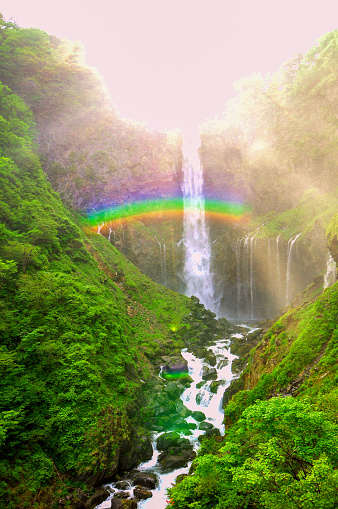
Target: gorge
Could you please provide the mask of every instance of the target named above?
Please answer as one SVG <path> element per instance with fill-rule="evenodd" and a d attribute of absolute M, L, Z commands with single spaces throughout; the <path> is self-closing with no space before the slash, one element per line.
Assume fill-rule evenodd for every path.
<path fill-rule="evenodd" d="M 150 508 L 152 500 L 176 509 L 196 508 L 333 509 L 338 506 L 337 408 L 338 196 L 337 137 L 337 30 L 327 34 L 305 55 L 282 66 L 276 76 L 249 76 L 238 83 L 238 94 L 217 117 L 200 125 L 199 137 L 190 154 L 179 131 L 153 132 L 144 125 L 122 119 L 97 74 L 83 64 L 78 46 L 36 29 L 23 29 L 0 17 L 0 247 L 0 448 L 0 509 L 91 509 L 95 507 Z M 153 452 L 150 436 L 156 437 L 157 467 L 163 475 L 184 467 L 184 473 L 166 495 L 144 485 L 145 477 L 132 477 L 134 468 L 148 469 Z M 102 490 L 102 486 L 128 494 L 119 498 Z M 124 480 L 135 482 L 131 492 Z"/>

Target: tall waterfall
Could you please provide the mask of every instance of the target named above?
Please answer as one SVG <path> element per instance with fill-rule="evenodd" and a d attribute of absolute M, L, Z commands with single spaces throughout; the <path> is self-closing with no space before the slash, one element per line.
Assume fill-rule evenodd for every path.
<path fill-rule="evenodd" d="M 205 215 L 203 191 L 203 171 L 200 163 L 198 159 L 196 149 L 195 154 L 189 155 L 188 162 L 185 163 L 183 168 L 184 176 L 182 189 L 184 201 L 184 222 L 183 220 L 185 253 L 184 270 L 183 274 L 186 287 L 186 294 L 189 296 L 193 295 L 199 298 L 206 308 L 211 309 L 217 313 L 219 304 L 215 298 L 215 294 L 211 269 L 211 246 L 208 231 L 205 220 Z"/>
<path fill-rule="evenodd" d="M 326 271 L 324 275 L 324 288 L 331 286 L 335 283 L 337 275 L 337 268 L 336 263 L 329 251 L 327 253 Z"/>

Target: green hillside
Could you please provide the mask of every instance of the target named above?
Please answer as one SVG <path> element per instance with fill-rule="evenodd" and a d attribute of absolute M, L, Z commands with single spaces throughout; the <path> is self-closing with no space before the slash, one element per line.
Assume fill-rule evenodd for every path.
<path fill-rule="evenodd" d="M 31 113 L 23 101 L 1 84 L 0 99 L 1 129 L 1 161 L 0 213 L 1 223 L 0 295 L 1 317 L 0 327 L 1 391 L 0 403 L 1 473 L 1 507 L 24 507 L 35 501 L 39 507 L 51 507 L 57 485 L 62 485 L 67 477 L 90 484 L 96 483 L 117 471 L 119 449 L 140 421 L 136 413 L 142 403 L 141 385 L 152 376 L 154 369 L 149 360 L 156 352 L 175 351 L 182 345 L 174 333 L 182 324 L 182 316 L 188 313 L 188 299 L 154 283 L 142 274 L 102 237 L 92 233 L 78 217 L 67 210 L 45 179 L 34 145 L 35 132 Z"/>

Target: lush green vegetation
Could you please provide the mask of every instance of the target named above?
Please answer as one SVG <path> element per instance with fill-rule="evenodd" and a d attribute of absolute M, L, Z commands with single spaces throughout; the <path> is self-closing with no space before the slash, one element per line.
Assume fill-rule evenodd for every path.
<path fill-rule="evenodd" d="M 177 509 L 205 509 L 209 508 L 224 509 L 231 507 L 238 509 L 250 508 L 269 509 L 334 509 L 338 502 L 337 487 L 338 483 L 337 426 L 325 413 L 313 410 L 309 403 L 290 398 L 273 398 L 268 401 L 262 401 L 246 409 L 235 425 L 231 427 L 223 441 L 218 444 L 207 442 L 202 446 L 199 456 L 195 461 L 194 475 L 185 479 L 169 492 L 171 499 L 170 507 Z"/>
<path fill-rule="evenodd" d="M 310 189 L 317 194 L 332 192 L 338 186 L 337 151 L 337 108 L 336 101 L 338 68 L 336 58 L 338 39 L 338 31 L 336 30 L 322 37 L 306 55 L 296 55 L 286 62 L 276 74 L 265 78 L 259 74 L 242 78 L 236 85 L 238 95 L 227 104 L 227 108 L 220 117 L 202 126 L 202 159 L 208 175 L 208 182 L 221 182 L 220 186 L 229 192 L 234 188 L 252 204 L 255 214 L 282 212 L 295 206 Z"/>
<path fill-rule="evenodd" d="M 0 506 L 9 509 L 29 507 L 52 508 L 70 485 L 87 489 L 118 472 L 119 450 L 140 428 L 140 415 L 152 422 L 149 408 L 139 411 L 145 401 L 143 387 L 153 387 L 154 360 L 165 353 L 178 353 L 185 342 L 215 333 L 213 315 L 204 312 L 198 304 L 149 280 L 104 238 L 93 233 L 84 219 L 63 204 L 53 187 L 61 192 L 65 202 L 81 208 L 134 194 L 160 168 L 161 177 L 172 185 L 180 165 L 180 138 L 150 133 L 141 125 L 128 125 L 120 119 L 95 72 L 83 66 L 81 47 L 34 29 L 23 29 L 0 18 L 0 216 Z M 249 365 L 237 383 L 240 390 L 225 408 L 227 436 L 203 442 L 193 473 L 170 491 L 172 506 L 178 509 L 272 508 L 332 509 L 337 506 L 337 400 L 337 316 L 338 284 L 280 318 L 251 353 Z M 242 186 L 257 215 L 253 227 L 265 222 L 260 235 L 269 237 L 310 231 L 318 222 L 326 227 L 330 247 L 337 241 L 337 213 L 337 121 L 335 113 L 337 31 L 326 36 L 305 57 L 293 59 L 269 83 L 257 76 L 241 81 L 238 103 L 229 112 L 229 117 L 215 124 L 203 128 L 202 156 L 207 170 L 229 186 Z M 157 247 L 156 232 L 177 243 L 177 234 L 169 224 L 160 227 L 136 225 L 131 236 L 140 232 Z M 152 406 L 165 402 L 163 394 Z"/>
<path fill-rule="evenodd" d="M 0 488 L 1 507 L 27 507 L 35 500 L 37 507 L 50 507 L 57 496 L 56 484 L 62 485 L 66 477 L 90 484 L 116 472 L 119 448 L 137 424 L 132 422 L 138 407 L 139 391 L 142 383 L 152 375 L 153 369 L 149 360 L 157 351 L 176 350 L 183 345 L 181 337 L 174 334 L 183 326 L 182 318 L 188 311 L 188 299 L 157 285 L 144 276 L 102 237 L 84 232 L 84 224 L 63 206 L 58 196 L 46 181 L 38 157 L 34 151 L 34 126 L 31 113 L 23 101 L 1 83 L 0 94 L 1 133 L 0 186 L 0 305 L 1 309 L 0 340 L 1 387 L 0 406 L 1 483 Z"/>
<path fill-rule="evenodd" d="M 170 489 L 170 506 L 176 509 L 239 508 L 279 509 L 335 508 L 338 504 L 337 449 L 338 400 L 337 345 L 338 282 L 319 296 L 321 289 L 318 283 L 309 286 L 298 300 L 302 305 L 280 317 L 251 351 L 247 368 L 234 383 L 225 407 L 226 437 L 205 440 L 193 465 L 192 474 Z M 202 157 L 205 170 L 207 189 L 214 189 L 217 182 L 219 191 L 239 194 L 253 205 L 253 216 L 248 227 L 258 237 L 276 238 L 281 235 L 285 240 L 301 232 L 301 242 L 312 246 L 313 254 L 325 235 L 332 255 L 338 262 L 337 195 L 338 176 L 337 161 L 337 59 L 338 32 L 334 31 L 321 39 L 305 56 L 297 55 L 283 66 L 277 74 L 264 79 L 260 74 L 244 78 L 237 84 L 238 96 L 229 102 L 223 115 L 201 127 Z M 214 226 L 214 237 L 219 238 L 227 230 Z"/>

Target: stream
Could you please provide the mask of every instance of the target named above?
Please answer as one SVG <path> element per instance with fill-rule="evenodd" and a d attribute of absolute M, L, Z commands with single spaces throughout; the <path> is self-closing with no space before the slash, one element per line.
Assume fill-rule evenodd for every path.
<path fill-rule="evenodd" d="M 188 364 L 189 374 L 193 380 L 190 386 L 181 394 L 182 403 L 192 412 L 201 411 L 206 415 L 204 421 L 212 427 L 218 428 L 221 434 L 224 434 L 222 402 L 224 390 L 229 385 L 232 378 L 231 366 L 232 360 L 237 356 L 230 354 L 230 339 L 221 339 L 207 346 L 208 351 L 212 351 L 216 358 L 216 363 L 214 367 L 217 371 L 217 378 L 208 381 L 202 380 L 203 370 L 211 367 L 209 363 L 184 349 L 181 352 Z M 138 466 L 137 471 L 156 474 L 159 481 L 157 488 L 152 491 L 152 497 L 147 499 L 138 501 L 137 509 L 164 509 L 167 505 L 168 498 L 165 490 L 173 485 L 178 475 L 188 473 L 190 464 L 188 466 L 167 472 L 157 460 L 160 453 L 156 448 L 156 440 L 161 433 L 155 433 L 152 437 L 154 451 L 152 459 Z M 200 444 L 197 438 L 206 432 L 197 428 L 201 424 L 191 417 L 186 417 L 187 422 L 196 424 L 196 429 L 192 429 L 190 436 L 181 436 L 189 439 L 196 451 Z M 94 509 L 111 509 L 111 500 L 116 492 L 121 490 L 121 481 L 103 486 L 112 493 L 108 498 Z M 124 484 L 123 491 L 128 492 L 132 499 L 134 487 L 127 477 L 122 481 Z"/>

